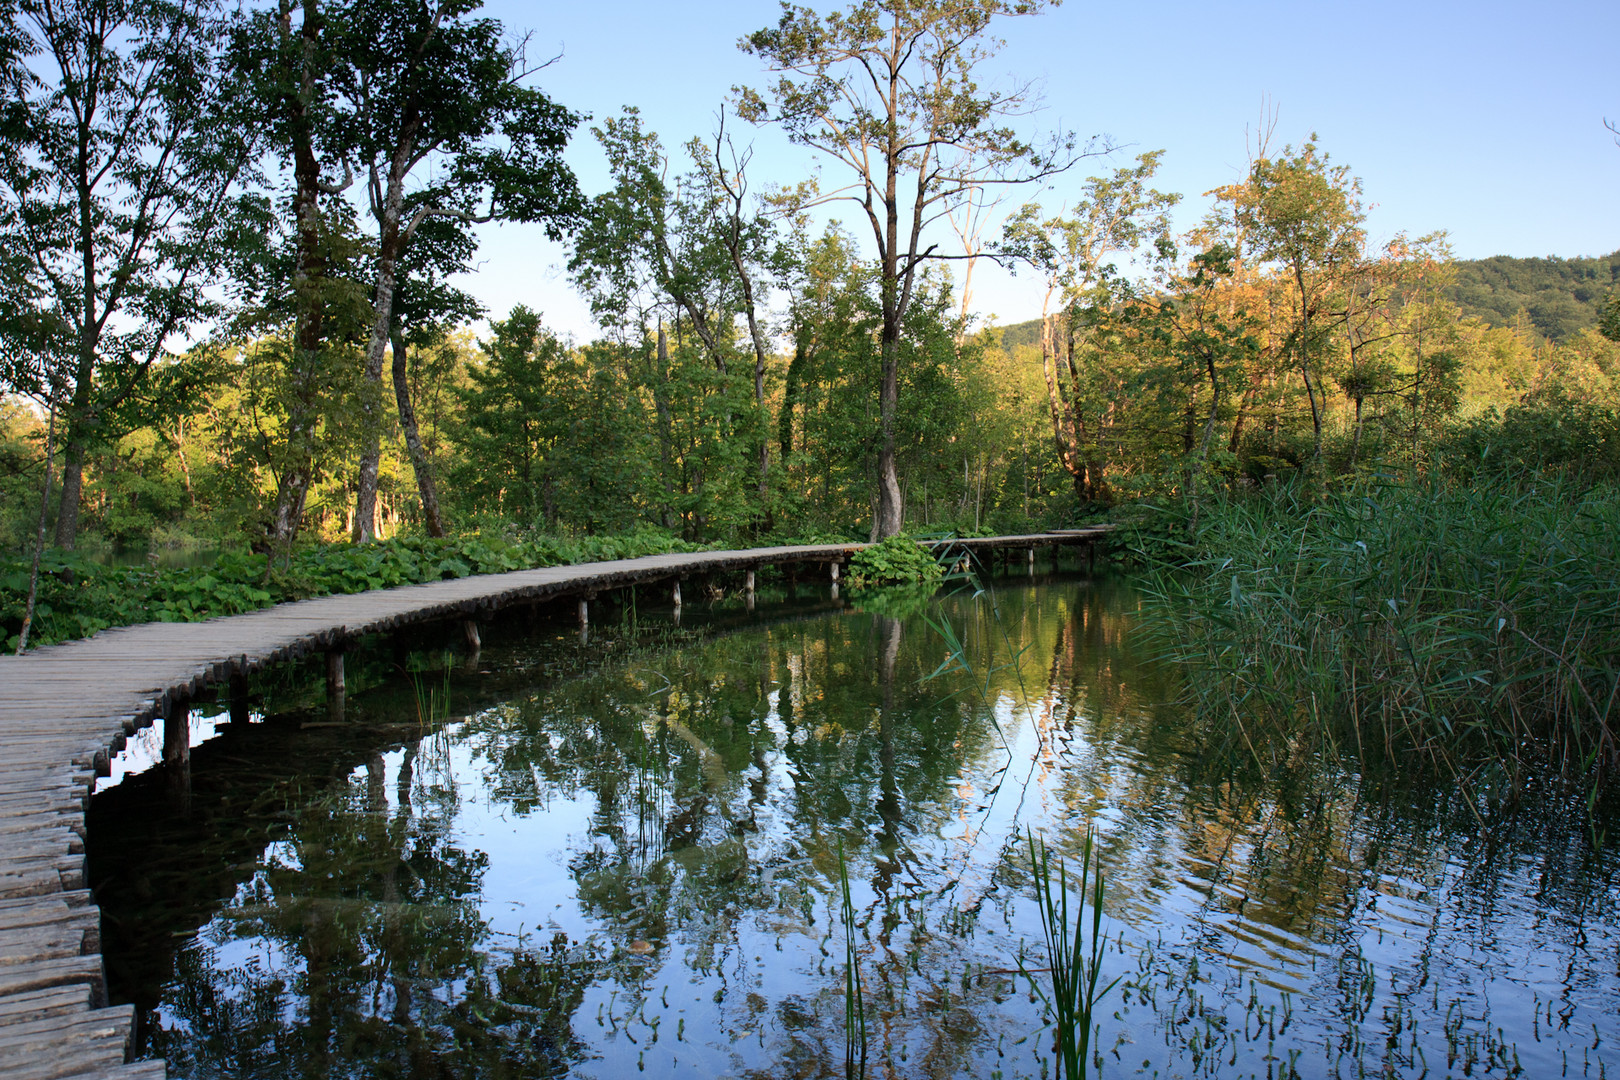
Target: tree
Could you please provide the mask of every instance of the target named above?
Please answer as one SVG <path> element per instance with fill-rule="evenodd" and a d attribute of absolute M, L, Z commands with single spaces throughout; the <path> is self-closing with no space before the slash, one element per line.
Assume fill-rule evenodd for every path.
<path fill-rule="evenodd" d="M 1289 146 L 1275 159 L 1263 155 L 1254 160 L 1245 183 L 1218 190 L 1220 197 L 1233 203 L 1238 225 L 1258 258 L 1281 265 L 1293 279 L 1298 316 L 1290 344 L 1307 394 L 1313 428 L 1312 462 L 1321 456 L 1325 401 L 1321 374 L 1312 367 L 1313 349 L 1324 335 L 1334 291 L 1361 262 L 1365 239 L 1360 183 L 1344 165 L 1331 165 L 1328 155 L 1319 151 L 1314 135 L 1296 152 Z"/>
<path fill-rule="evenodd" d="M 1087 310 L 1104 311 L 1116 301 L 1112 286 L 1121 280 L 1111 259 L 1133 254 L 1145 240 L 1168 241 L 1170 210 L 1180 198 L 1148 187 L 1163 151 L 1140 154 L 1134 165 L 1118 168 L 1111 177 L 1090 177 L 1083 186 L 1083 196 L 1070 215 L 1041 220 L 1042 210 L 1036 203 L 1023 206 L 1006 225 L 1000 252 L 1034 266 L 1044 279 L 1041 350 L 1054 443 L 1060 463 L 1073 479 L 1077 497 L 1083 502 L 1108 497 L 1104 460 L 1099 448 L 1099 415 L 1107 406 L 1096 406 L 1098 376 L 1083 363 L 1084 342 L 1081 338 L 1088 323 Z M 1062 312 L 1051 309 L 1054 296 L 1061 300 Z"/>
<path fill-rule="evenodd" d="M 33 342 L 40 352 L 61 351 L 62 491 L 55 536 L 58 547 L 73 548 L 77 538 L 84 463 L 90 446 L 118 435 L 118 410 L 144 391 L 150 370 L 173 338 L 203 321 L 215 310 L 206 291 L 220 260 L 217 240 L 232 212 L 234 187 L 256 153 L 255 132 L 230 120 L 218 51 L 222 26 L 212 0 L 22 0 L 12 8 L 0 54 L 5 101 L 0 127 L 0 225 L 8 268 L 45 309 L 56 332 Z"/>
<path fill-rule="evenodd" d="M 265 459 L 273 462 L 277 488 L 259 541 L 284 552 L 298 532 L 308 494 L 317 474 L 318 433 L 333 404 L 331 382 L 341 359 L 331 347 L 353 321 L 356 297 L 344 272 L 353 257 L 352 216 L 338 196 L 353 182 L 348 169 L 340 182 L 322 175 L 331 136 L 331 92 L 327 82 L 334 61 L 328 38 L 329 14 L 320 0 L 276 0 L 275 8 L 241 14 L 231 27 L 228 66 L 242 86 L 244 119 L 292 169 L 292 191 L 280 215 L 265 207 L 262 240 L 242 244 L 235 275 L 238 289 L 250 305 L 245 324 L 256 331 L 273 324 L 285 339 L 284 376 L 275 392 L 279 452 L 270 452 L 268 433 L 260 436 Z"/>
<path fill-rule="evenodd" d="M 439 216 L 425 221 L 416 235 L 411 259 L 403 266 L 394 300 L 390 329 L 391 375 L 400 427 L 416 482 L 426 532 L 433 537 L 444 537 L 446 532 L 431 455 L 421 435 L 408 364 L 412 348 L 420 351 L 438 346 L 455 326 L 468 324 L 480 316 L 484 309 L 468 294 L 447 284 L 448 276 L 466 265 L 477 244 L 459 221 Z"/>
<path fill-rule="evenodd" d="M 900 335 L 915 294 L 919 267 L 942 254 L 926 238 L 931 226 L 984 188 L 1035 182 L 1070 167 L 1078 158 L 1074 138 L 1062 135 L 1042 149 L 1028 143 L 1008 124 L 1034 104 L 1028 84 L 1005 90 L 984 89 L 975 81 L 1000 44 L 987 34 L 993 18 L 1037 13 L 1046 6 L 1043 0 L 865 0 L 828 16 L 785 2 L 779 25 L 750 34 L 739 43 L 780 77 L 763 92 L 740 88 L 738 108 L 745 120 L 778 123 L 792 140 L 836 161 L 850 181 L 821 198 L 855 202 L 870 226 L 875 244 L 881 323 L 879 495 L 871 532 L 875 540 L 898 534 L 904 523 L 903 495 L 896 469 L 896 434 L 899 387 Z"/>
<path fill-rule="evenodd" d="M 586 220 L 576 235 L 569 268 L 600 321 L 644 359 L 659 418 L 660 457 L 667 478 L 679 454 L 671 441 L 675 427 L 701 414 L 718 426 L 701 438 L 702 445 L 745 440 L 754 462 L 754 497 L 750 515 L 756 524 L 769 520 L 769 458 L 766 379 L 769 351 L 762 309 L 769 279 L 782 265 L 774 220 L 761 207 L 749 204 L 748 150 L 737 150 L 721 124 L 712 143 L 697 139 L 687 142 L 692 170 L 671 176 L 671 164 L 656 134 L 643 130 L 638 111 L 630 108 L 593 131 L 607 155 L 615 186 L 592 200 Z M 673 381 L 682 377 L 682 341 L 695 336 L 698 351 L 715 374 L 712 379 L 689 378 L 687 395 L 673 394 Z M 753 409 L 736 401 L 742 361 L 752 370 Z M 729 468 L 717 474 L 702 469 L 681 479 L 735 485 Z M 667 337 L 672 328 L 677 346 L 672 367 Z M 643 347 L 655 339 L 660 342 L 655 353 Z M 747 338 L 739 342 L 738 319 Z"/>
<path fill-rule="evenodd" d="M 393 309 L 400 262 L 422 222 L 443 216 L 467 223 L 501 220 L 543 221 L 555 240 L 582 207 L 576 182 L 560 154 L 579 118 L 524 81 L 537 69 L 529 67 L 523 43 L 502 44 L 502 25 L 493 19 L 468 17 L 478 6 L 477 0 L 394 1 L 385 3 L 358 2 L 347 5 L 334 25 L 334 43 L 340 60 L 331 77 L 342 104 L 336 125 L 338 151 L 359 161 L 376 238 L 372 325 L 365 353 L 364 442 L 358 479 L 354 539 L 373 539 L 380 441 L 380 382 L 385 357 L 393 338 Z M 431 162 L 439 165 L 439 173 L 408 201 L 406 186 L 414 171 Z M 424 506 L 432 502 L 431 482 L 424 491 Z"/>

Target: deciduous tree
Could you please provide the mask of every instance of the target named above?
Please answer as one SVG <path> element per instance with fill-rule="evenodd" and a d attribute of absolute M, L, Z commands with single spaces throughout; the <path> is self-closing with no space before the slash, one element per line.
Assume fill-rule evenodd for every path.
<path fill-rule="evenodd" d="M 144 391 L 149 373 L 173 339 L 204 321 L 215 310 L 206 290 L 219 263 L 218 236 L 233 207 L 234 188 L 256 151 L 256 132 L 230 120 L 218 51 L 222 25 L 213 0 L 22 0 L 10 7 L 0 57 L 4 104 L 0 111 L 0 227 L 7 271 L 47 314 L 54 332 L 33 342 L 40 352 L 60 350 L 62 490 L 54 540 L 65 549 L 76 544 L 85 457 L 92 444 L 117 437 L 117 410 Z"/>
<path fill-rule="evenodd" d="M 779 124 L 792 140 L 836 162 L 846 181 L 822 198 L 854 202 L 869 225 L 875 245 L 881 324 L 879 496 L 872 527 L 874 540 L 897 534 L 904 524 L 903 495 L 895 465 L 901 332 L 916 292 L 918 270 L 927 260 L 944 255 L 930 239 L 930 227 L 975 193 L 988 188 L 1037 181 L 1071 166 L 1079 154 L 1073 137 L 1061 135 L 1042 148 L 1031 144 L 1011 124 L 1036 103 L 1028 83 L 997 90 L 982 85 L 983 69 L 1001 44 L 989 34 L 993 19 L 1037 13 L 1047 5 L 1041 0 L 865 0 L 827 16 L 785 1 L 779 24 L 744 37 L 740 47 L 761 59 L 777 79 L 764 90 L 739 89 L 739 111 L 747 120 Z"/>

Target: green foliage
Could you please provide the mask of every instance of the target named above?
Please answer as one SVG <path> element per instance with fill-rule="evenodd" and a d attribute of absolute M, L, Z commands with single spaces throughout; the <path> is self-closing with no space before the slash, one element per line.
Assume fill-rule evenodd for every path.
<path fill-rule="evenodd" d="M 1066 869 L 1060 859 L 1054 868 L 1050 849 L 1031 830 L 1028 835 L 1031 864 L 1049 963 L 1039 980 L 1019 963 L 1032 988 L 1041 995 L 1053 1022 L 1059 1067 L 1058 1076 L 1064 1080 L 1084 1080 L 1089 1072 L 1094 1019 L 1097 1005 L 1118 984 L 1118 978 L 1099 988 L 1104 944 L 1101 933 L 1104 876 L 1093 830 L 1088 827 L 1082 844 L 1078 880 L 1083 902 L 1071 921 Z M 1086 933 L 1086 901 L 1090 907 L 1090 933 Z"/>
<path fill-rule="evenodd" d="M 929 550 L 908 536 L 895 536 L 860 550 L 851 559 L 849 565 L 849 579 L 851 587 L 858 590 L 882 586 L 912 583 L 920 585 L 935 585 L 943 578 L 943 571 Z"/>
<path fill-rule="evenodd" d="M 1604 316 L 1606 299 L 1620 283 L 1620 251 L 1598 258 L 1517 258 L 1505 256 L 1457 261 L 1455 282 L 1446 290 L 1448 298 L 1462 307 L 1464 314 L 1480 317 L 1493 326 L 1511 327 L 1523 311 L 1538 332 L 1553 342 L 1565 342 L 1581 330 L 1598 326 Z"/>
<path fill-rule="evenodd" d="M 1215 746 L 1274 769 L 1318 751 L 1428 760 L 1462 778 L 1497 778 L 1514 787 L 1551 772 L 1589 778 L 1620 764 L 1620 598 L 1613 585 L 1620 577 L 1620 491 L 1609 487 L 1589 489 L 1530 476 L 1522 485 L 1499 478 L 1478 485 L 1365 483 L 1308 497 L 1292 487 L 1277 487 L 1258 497 L 1216 499 L 1203 507 L 1195 523 L 1187 506 L 1165 508 L 1173 534 L 1142 554 L 1155 568 L 1149 637 L 1166 657 L 1182 664 Z"/>
<path fill-rule="evenodd" d="M 1463 482 L 1495 484 L 1533 474 L 1564 477 L 1580 484 L 1620 482 L 1620 411 L 1615 406 L 1577 399 L 1555 385 L 1498 414 L 1493 410 L 1455 425 L 1436 446 L 1440 462 L 1447 474 Z"/>
<path fill-rule="evenodd" d="M 622 535 L 576 538 L 539 534 L 504 537 L 467 536 L 443 539 L 409 538 L 363 545 L 341 544 L 305 548 L 268 569 L 265 555 L 226 552 L 209 566 L 182 568 L 102 567 L 77 553 L 48 549 L 42 562 L 40 594 L 29 644 L 42 645 L 88 636 L 106 628 L 150 621 L 193 622 L 306 598 L 540 567 L 574 564 L 702 549 L 655 530 L 646 529 Z M 0 638 L 8 651 L 16 648 L 28 588 L 28 559 L 0 560 Z"/>

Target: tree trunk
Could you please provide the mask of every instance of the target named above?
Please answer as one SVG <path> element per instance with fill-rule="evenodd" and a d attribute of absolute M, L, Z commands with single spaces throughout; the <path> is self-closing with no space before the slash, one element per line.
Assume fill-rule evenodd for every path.
<path fill-rule="evenodd" d="M 392 375 L 398 413 L 421 502 L 426 530 L 430 537 L 444 537 L 446 532 L 436 490 L 431 461 L 422 442 L 407 377 L 407 349 L 403 334 L 397 324 L 391 329 Z"/>
<path fill-rule="evenodd" d="M 369 543 L 375 539 L 376 498 L 379 472 L 382 418 L 381 413 L 383 360 L 389 344 L 397 276 L 397 263 L 407 238 L 401 226 L 405 176 L 410 167 L 417 121 L 413 118 L 406 121 L 390 162 L 382 206 L 374 205 L 379 227 L 373 322 L 368 343 L 362 393 L 364 439 L 357 486 L 355 518 L 352 539 L 357 543 Z"/>
<path fill-rule="evenodd" d="M 74 438 L 65 449 L 62 476 L 62 490 L 57 521 L 54 534 L 54 546 L 66 550 L 71 550 L 75 547 L 81 499 L 84 453 L 83 443 Z"/>
<path fill-rule="evenodd" d="M 896 470 L 895 430 L 898 396 L 898 363 L 899 321 L 886 318 L 881 337 L 882 369 L 880 395 L 880 427 L 881 439 L 878 460 L 878 497 L 871 534 L 874 543 L 898 534 L 903 530 L 903 499 Z"/>
<path fill-rule="evenodd" d="M 1301 371 L 1309 399 L 1313 428 L 1313 463 L 1320 457 L 1322 442 L 1322 419 L 1315 388 L 1311 378 L 1308 360 L 1309 314 L 1308 300 L 1302 263 L 1295 262 L 1296 279 L 1301 298 L 1301 319 L 1298 345 Z"/>
<path fill-rule="evenodd" d="M 676 488 L 674 475 L 672 418 L 668 387 L 669 352 L 666 333 L 661 318 L 657 330 L 656 364 L 652 389 L 657 420 L 661 471 L 665 497 L 664 505 L 660 509 L 660 523 L 664 529 L 673 529 L 674 521 L 672 514 L 674 508 Z"/>
<path fill-rule="evenodd" d="M 1064 401 L 1062 388 L 1056 370 L 1058 359 L 1055 349 L 1055 317 L 1043 313 L 1041 342 L 1043 371 L 1047 390 L 1054 444 L 1060 463 L 1073 479 L 1077 497 L 1083 501 L 1087 498 L 1084 467 L 1078 455 L 1073 401 Z"/>
<path fill-rule="evenodd" d="M 324 280 L 326 271 L 319 200 L 321 189 L 319 161 L 314 154 L 312 124 L 308 115 L 309 103 L 317 99 L 314 57 L 318 55 L 322 22 L 317 0 L 303 0 L 304 17 L 300 32 L 303 61 L 297 77 L 298 90 L 284 95 L 292 135 L 295 187 L 293 206 L 297 247 L 293 281 L 295 315 L 286 424 L 287 451 L 267 528 L 268 538 L 275 550 L 285 551 L 295 539 L 315 470 L 315 443 L 324 332 Z M 284 3 L 282 8 L 284 24 L 291 5 Z"/>

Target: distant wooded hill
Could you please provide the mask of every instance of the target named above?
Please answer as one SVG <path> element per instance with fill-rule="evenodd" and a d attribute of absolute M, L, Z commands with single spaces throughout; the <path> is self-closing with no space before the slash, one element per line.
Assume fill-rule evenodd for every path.
<path fill-rule="evenodd" d="M 1606 297 L 1620 282 L 1620 250 L 1598 258 L 1516 258 L 1504 256 L 1456 262 L 1457 280 L 1448 293 L 1467 315 L 1475 315 L 1496 326 L 1510 326 L 1522 308 L 1541 335 L 1559 343 L 1581 330 L 1596 326 Z"/>
<path fill-rule="evenodd" d="M 1536 257 L 1522 258 L 1503 256 L 1455 262 L 1456 280 L 1447 293 L 1466 316 L 1476 316 L 1492 326 L 1511 326 L 1522 309 L 1537 332 L 1553 342 L 1562 342 L 1583 329 L 1595 327 L 1610 289 L 1620 288 L 1620 249 L 1608 256 L 1585 258 Z M 1003 327 L 1003 345 L 1009 352 L 1021 344 L 1039 344 L 1040 321 L 1036 319 Z"/>

